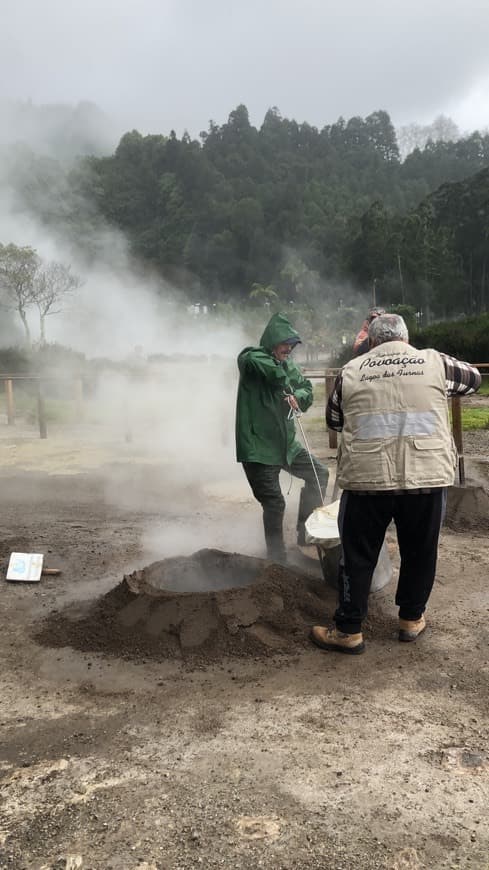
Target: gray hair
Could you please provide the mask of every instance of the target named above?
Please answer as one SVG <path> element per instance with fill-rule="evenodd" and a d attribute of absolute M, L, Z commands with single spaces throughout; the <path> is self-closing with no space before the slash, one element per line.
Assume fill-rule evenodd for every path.
<path fill-rule="evenodd" d="M 409 341 L 408 329 L 404 320 L 400 315 L 387 313 L 376 317 L 371 323 L 369 327 L 368 334 L 370 346 L 374 347 L 383 343 L 391 341 Z"/>

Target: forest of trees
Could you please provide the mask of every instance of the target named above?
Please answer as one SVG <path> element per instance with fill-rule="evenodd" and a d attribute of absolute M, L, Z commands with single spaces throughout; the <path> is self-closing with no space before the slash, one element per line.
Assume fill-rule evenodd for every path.
<path fill-rule="evenodd" d="M 125 134 L 111 157 L 84 157 L 67 169 L 53 159 L 17 149 L 8 174 L 21 203 L 53 228 L 61 229 L 89 251 L 96 247 L 98 234 L 107 223 L 124 231 L 135 259 L 182 290 L 191 302 L 241 304 L 246 300 L 314 306 L 321 302 L 347 307 L 359 290 L 371 297 L 374 284 L 377 304 L 413 306 L 425 320 L 484 312 L 488 302 L 489 204 L 489 134 L 475 133 L 455 141 L 430 140 L 401 159 L 395 130 L 386 111 L 377 111 L 365 118 L 342 119 L 321 129 L 282 117 L 277 109 L 269 109 L 260 128 L 251 125 L 246 107 L 240 104 L 222 125 L 213 124 L 195 140 L 189 136 Z"/>

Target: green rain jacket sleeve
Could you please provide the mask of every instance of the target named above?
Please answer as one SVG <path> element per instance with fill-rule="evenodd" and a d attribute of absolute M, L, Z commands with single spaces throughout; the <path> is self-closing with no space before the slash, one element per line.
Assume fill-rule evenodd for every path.
<path fill-rule="evenodd" d="M 259 347 L 248 347 L 241 352 L 238 358 L 238 367 L 241 374 L 256 374 L 268 381 L 270 386 L 277 385 L 277 387 L 284 385 L 287 379 L 287 374 L 284 367 L 278 364 L 274 357 Z"/>
<path fill-rule="evenodd" d="M 289 380 L 286 369 L 281 365 L 269 354 L 259 348 L 250 348 L 244 350 L 238 358 L 238 366 L 241 374 L 255 374 L 262 378 L 264 378 L 271 388 L 284 389 L 289 385 Z"/>
<path fill-rule="evenodd" d="M 289 364 L 289 368 L 293 367 L 293 371 L 289 375 L 291 388 L 298 403 L 300 408 L 303 412 L 307 411 L 313 402 L 313 389 L 311 381 L 304 377 L 297 366 L 294 364 Z"/>
<path fill-rule="evenodd" d="M 297 365 L 291 362 L 281 365 L 269 354 L 259 349 L 246 349 L 238 359 L 238 366 L 241 374 L 253 373 L 265 379 L 271 388 L 293 393 L 302 411 L 306 412 L 313 402 L 313 390 L 311 381 L 304 377 Z"/>

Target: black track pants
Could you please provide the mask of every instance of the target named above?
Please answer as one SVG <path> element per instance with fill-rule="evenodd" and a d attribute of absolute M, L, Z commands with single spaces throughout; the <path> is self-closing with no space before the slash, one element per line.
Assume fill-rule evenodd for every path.
<path fill-rule="evenodd" d="M 350 634 L 360 632 L 362 620 L 367 616 L 369 594 L 372 577 L 388 525 L 393 518 L 396 526 L 401 562 L 396 597 L 400 619 L 417 620 L 424 611 L 432 589 L 435 577 L 439 534 L 444 514 L 446 501 L 446 488 L 439 488 L 427 493 L 408 494 L 378 493 L 373 494 L 344 491 L 342 495 L 338 520 L 343 552 L 343 565 L 339 580 L 339 601 L 335 616 L 335 623 L 340 630 Z"/>
<path fill-rule="evenodd" d="M 303 537 L 305 521 L 312 511 L 322 503 L 314 471 L 307 450 L 301 450 L 290 466 L 271 465 L 247 462 L 243 463 L 243 467 L 254 496 L 262 506 L 265 537 L 269 559 L 281 560 L 285 558 L 285 546 L 283 536 L 283 519 L 285 508 L 285 500 L 281 491 L 279 479 L 280 471 L 284 470 L 306 482 L 301 494 L 297 527 L 299 544 Z M 314 464 L 324 498 L 328 480 L 328 469 L 313 456 Z"/>

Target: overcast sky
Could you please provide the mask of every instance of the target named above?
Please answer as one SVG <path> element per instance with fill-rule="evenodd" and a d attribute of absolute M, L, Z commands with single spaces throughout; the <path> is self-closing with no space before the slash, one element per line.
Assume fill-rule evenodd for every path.
<path fill-rule="evenodd" d="M 283 115 L 322 126 L 342 116 L 365 115 L 379 108 L 389 111 L 396 125 L 416 121 L 425 124 L 441 113 L 450 115 L 465 130 L 489 126 L 489 0 L 258 0 L 3 0 L 0 40 L 0 98 L 32 100 L 36 103 L 93 101 L 118 121 L 123 129 L 138 128 L 143 132 L 167 132 L 172 128 L 197 134 L 211 118 L 221 124 L 238 102 L 247 104 L 253 123 L 260 124 L 268 107 L 278 106 Z"/>

